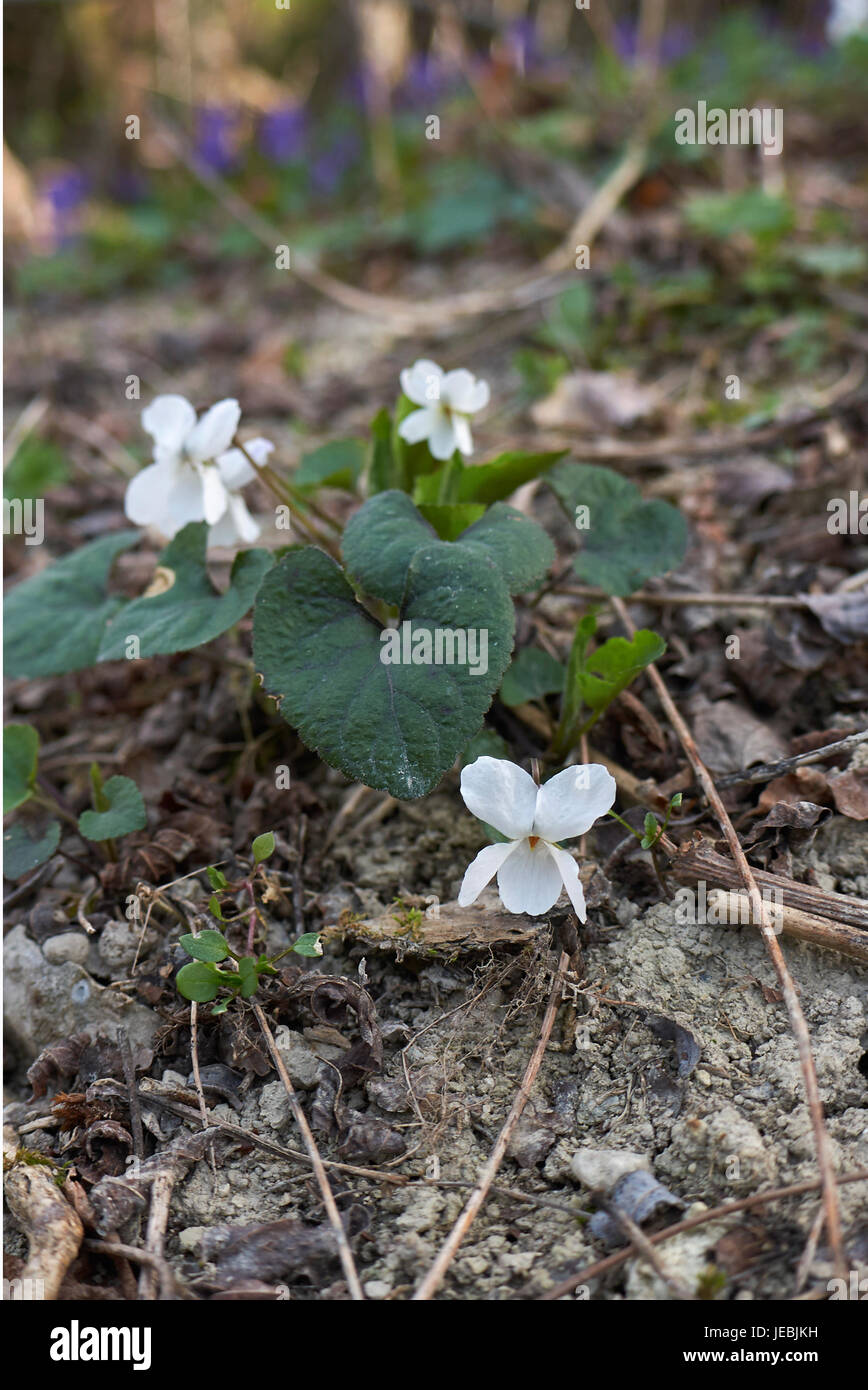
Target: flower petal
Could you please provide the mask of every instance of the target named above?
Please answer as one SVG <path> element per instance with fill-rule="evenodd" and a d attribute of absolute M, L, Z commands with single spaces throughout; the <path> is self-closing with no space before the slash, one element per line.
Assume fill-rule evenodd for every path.
<path fill-rule="evenodd" d="M 438 410 L 433 428 L 428 438 L 428 448 L 433 457 L 444 462 L 451 458 L 457 446 L 456 435 L 452 420 L 443 410 Z"/>
<path fill-rule="evenodd" d="M 458 897 L 459 906 L 464 907 L 472 905 L 520 841 L 494 843 L 483 848 L 472 862 L 466 871 Z"/>
<path fill-rule="evenodd" d="M 438 419 L 442 414 L 438 406 L 431 406 L 414 411 L 404 418 L 397 429 L 400 437 L 410 444 L 416 444 L 428 438 L 433 432 Z"/>
<path fill-rule="evenodd" d="M 609 810 L 615 799 L 617 787 L 614 779 L 602 765 L 593 764 L 567 768 L 542 786 L 538 792 L 532 832 L 549 841 L 557 841 L 581 835 L 587 831 L 599 817 Z"/>
<path fill-rule="evenodd" d="M 190 522 L 199 522 L 205 519 L 204 506 L 203 484 L 198 472 L 195 468 L 188 464 L 178 469 L 175 481 L 165 499 L 164 510 L 172 529 L 165 534 L 174 535 Z"/>
<path fill-rule="evenodd" d="M 482 379 L 478 381 L 472 373 L 465 369 L 457 369 L 447 373 L 443 380 L 442 391 L 442 398 L 452 409 L 465 414 L 472 414 L 486 406 L 490 398 L 490 389 L 488 383 Z"/>
<path fill-rule="evenodd" d="M 256 541 L 260 533 L 260 526 L 251 515 L 244 499 L 239 495 L 230 494 L 228 496 L 228 513 L 231 517 L 238 539 L 242 542 L 249 544 Z"/>
<path fill-rule="evenodd" d="M 520 841 L 498 871 L 498 888 L 502 902 L 508 911 L 538 916 L 549 911 L 557 901 L 563 887 L 563 878 L 559 867 L 544 841 L 539 840 L 532 849 L 528 839 Z"/>
<path fill-rule="evenodd" d="M 216 464 L 195 464 L 194 466 L 202 484 L 202 491 L 204 518 L 209 525 L 215 525 L 227 510 L 229 495 Z"/>
<path fill-rule="evenodd" d="M 126 515 L 134 524 L 145 526 L 156 525 L 165 512 L 168 494 L 177 479 L 178 465 L 173 459 L 165 459 L 146 466 L 132 478 L 126 490 L 124 505 Z"/>
<path fill-rule="evenodd" d="M 209 462 L 228 450 L 238 426 L 241 416 L 241 411 L 238 401 L 232 398 L 227 398 L 215 404 L 201 417 L 190 432 L 185 442 L 185 449 L 191 459 L 198 462 Z"/>
<path fill-rule="evenodd" d="M 156 397 L 142 412 L 142 427 L 153 437 L 159 453 L 179 455 L 188 435 L 196 423 L 196 412 L 188 400 L 180 395 L 167 394 Z"/>
<path fill-rule="evenodd" d="M 444 372 L 437 364 L 428 359 L 418 359 L 411 368 L 402 370 L 400 377 L 402 391 L 413 403 L 422 406 L 427 406 L 440 400 Z"/>
<path fill-rule="evenodd" d="M 461 771 L 461 795 L 470 812 L 491 826 L 510 840 L 517 840 L 530 834 L 532 829 L 537 792 L 536 785 L 528 773 L 511 761 L 482 755 Z"/>
<path fill-rule="evenodd" d="M 466 416 L 459 414 L 453 414 L 451 418 L 456 446 L 463 455 L 468 456 L 473 453 L 473 440 L 469 422 Z"/>
<path fill-rule="evenodd" d="M 578 864 L 568 851 L 542 841 L 547 847 L 554 859 L 566 890 L 579 921 L 583 923 L 587 921 L 587 914 L 583 887 L 580 880 Z"/>
<path fill-rule="evenodd" d="M 240 448 L 234 448 L 218 456 L 216 460 L 224 485 L 232 492 L 245 486 L 257 476 L 255 468 Z M 272 442 L 262 437 L 257 437 L 245 443 L 244 449 L 256 465 L 262 466 L 267 463 L 268 457 L 275 447 Z"/>

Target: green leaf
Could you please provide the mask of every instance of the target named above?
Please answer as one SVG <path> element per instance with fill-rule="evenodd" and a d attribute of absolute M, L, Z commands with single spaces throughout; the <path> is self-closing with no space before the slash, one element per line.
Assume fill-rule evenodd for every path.
<path fill-rule="evenodd" d="M 752 188 L 744 191 L 701 193 L 692 194 L 685 203 L 684 212 L 687 223 L 692 229 L 710 237 L 727 240 L 739 233 L 751 235 L 761 242 L 773 242 L 792 229 L 794 218 L 792 205 L 786 197 L 769 193 L 759 188 Z"/>
<path fill-rule="evenodd" d="M 514 627 L 513 608 L 498 570 L 489 559 L 468 549 L 436 542 L 417 551 L 407 572 L 402 620 L 412 625 L 403 632 L 433 634 L 436 629 L 473 629 L 487 633 L 487 670 L 465 664 L 388 664 L 380 658 L 389 651 L 379 624 L 359 605 L 340 568 L 321 550 L 294 550 L 283 556 L 263 582 L 254 614 L 254 660 L 266 689 L 280 701 L 282 717 L 295 726 L 304 741 L 349 777 L 402 798 L 420 797 L 432 790 L 480 724 L 509 659 Z M 393 644 L 401 637 L 401 629 L 386 640 Z"/>
<path fill-rule="evenodd" d="M 292 950 L 299 955 L 309 957 L 320 957 L 324 952 L 319 940 L 319 933 L 312 932 L 301 935 L 293 945 Z"/>
<path fill-rule="evenodd" d="M 354 439 L 334 440 L 303 456 L 292 480 L 297 487 L 312 490 L 322 485 L 353 492 L 355 489 L 365 461 L 365 447 L 362 441 Z"/>
<path fill-rule="evenodd" d="M 208 908 L 212 915 L 222 922 L 224 920 L 221 905 L 219 899 L 216 895 L 212 895 L 208 901 Z"/>
<path fill-rule="evenodd" d="M 145 805 L 139 789 L 130 778 L 123 776 L 113 776 L 104 783 L 102 792 L 108 803 L 108 809 L 103 812 L 89 810 L 82 813 L 78 821 L 79 832 L 87 839 L 97 841 L 113 839 L 143 828 L 147 820 Z"/>
<path fill-rule="evenodd" d="M 344 533 L 343 552 L 348 572 L 365 593 L 398 605 L 402 599 L 410 564 L 419 551 L 436 541 L 436 533 L 406 494 L 392 490 L 369 499 L 350 520 Z M 536 585 L 554 559 L 554 547 L 544 531 L 535 522 L 505 504 L 497 503 L 447 544 L 458 550 L 482 553 L 497 564 L 511 593 L 520 592 Z M 461 506 L 438 505 L 427 509 L 440 518 L 449 517 L 448 530 L 465 519 L 473 519 L 474 513 Z"/>
<path fill-rule="evenodd" d="M 218 891 L 228 888 L 228 881 L 222 871 L 215 867 L 210 866 L 206 868 L 206 873 L 211 887 Z"/>
<path fill-rule="evenodd" d="M 209 1002 L 217 996 L 222 980 L 219 972 L 214 964 L 198 961 L 193 961 L 181 967 L 176 978 L 176 985 L 180 994 L 187 999 L 199 1003 Z"/>
<path fill-rule="evenodd" d="M 32 678 L 55 675 L 87 667 L 96 661 L 102 633 L 106 623 L 126 601 L 123 597 L 107 595 L 108 575 L 118 554 L 134 545 L 140 537 L 139 531 L 123 531 L 87 544 L 11 590 L 5 601 L 4 653 L 6 676 Z"/>
<path fill-rule="evenodd" d="M 462 464 L 455 474 L 452 500 L 456 502 L 473 502 L 489 504 L 506 499 L 519 487 L 544 473 L 565 456 L 566 450 L 534 453 L 522 451 L 507 451 L 486 464 L 471 466 Z M 436 472 L 418 480 L 414 489 L 414 500 L 419 504 L 435 504 L 439 499 L 446 469 L 455 465 L 448 464 Z"/>
<path fill-rule="evenodd" d="M 208 962 L 217 962 L 227 958 L 231 953 L 227 942 L 221 933 L 212 929 L 205 929 L 197 935 L 187 934 L 180 938 L 180 945 L 196 960 Z"/>
<path fill-rule="evenodd" d="M 221 1015 L 227 1011 L 229 1006 L 230 1000 L 225 998 L 215 1004 L 211 1012 L 212 1017 Z"/>
<path fill-rule="evenodd" d="M 243 998 L 250 998 L 257 988 L 259 983 L 259 973 L 257 960 L 253 957 L 241 957 L 238 962 L 238 973 L 241 984 L 240 992 Z"/>
<path fill-rule="evenodd" d="M 521 650 L 516 656 L 505 674 L 500 691 L 500 699 L 504 704 L 513 707 L 561 690 L 564 682 L 565 666 L 541 649 L 528 647 Z"/>
<path fill-rule="evenodd" d="M 29 724 L 12 723 L 4 727 L 3 736 L 3 803 L 4 815 L 29 800 L 33 793 L 38 761 L 39 737 L 37 730 Z"/>
<path fill-rule="evenodd" d="M 392 421 L 388 411 L 384 407 L 375 416 L 370 427 L 371 437 L 370 458 L 367 477 L 368 492 L 371 496 L 390 489 L 401 487 L 404 481 L 400 467 L 394 455 L 393 444 Z"/>
<path fill-rule="evenodd" d="M 440 539 L 451 542 L 457 540 L 463 531 L 482 517 L 485 512 L 484 504 L 468 503 L 421 504 L 419 510 L 424 519 L 432 526 Z"/>
<path fill-rule="evenodd" d="M 568 351 L 574 351 L 576 347 L 588 348 L 593 330 L 594 295 L 590 284 L 585 280 L 581 280 L 556 298 L 547 312 L 545 328 L 543 335 L 547 341 Z"/>
<path fill-rule="evenodd" d="M 687 544 L 687 524 L 681 513 L 663 500 L 643 501 L 639 489 L 631 482 L 609 469 L 584 464 L 562 463 L 552 469 L 547 478 L 568 515 L 577 522 L 581 548 L 573 563 L 575 571 L 582 580 L 619 596 L 629 596 L 650 577 L 678 567 L 683 560 Z"/>
<path fill-rule="evenodd" d="M 255 865 L 270 857 L 273 853 L 275 848 L 275 838 L 273 832 L 269 831 L 257 836 L 252 843 L 252 851 Z"/>
<path fill-rule="evenodd" d="M 641 629 L 629 640 L 623 637 L 610 638 L 587 657 L 583 668 L 579 671 L 578 680 L 582 701 L 592 711 L 602 710 L 609 706 L 619 693 L 630 684 L 645 667 L 662 656 L 666 648 L 665 642 L 653 631 Z"/>
<path fill-rule="evenodd" d="M 366 593 L 396 605 L 401 603 L 409 567 L 414 554 L 422 547 L 437 539 L 435 531 L 403 492 L 392 490 L 379 493 L 366 501 L 350 520 L 345 528 L 342 545 L 344 561 L 348 572 Z"/>
<path fill-rule="evenodd" d="M 43 498 L 53 488 L 65 483 L 69 475 L 69 465 L 65 454 L 52 442 L 32 433 L 24 438 L 12 458 L 3 470 L 3 496 L 9 499 L 33 500 Z"/>
<path fill-rule="evenodd" d="M 657 819 L 653 813 L 649 812 L 645 814 L 644 823 L 644 829 L 645 833 L 641 839 L 640 843 L 642 848 L 647 849 L 657 840 L 660 827 Z"/>
<path fill-rule="evenodd" d="M 32 819 L 28 816 L 17 819 L 3 834 L 3 874 L 8 879 L 14 880 L 22 877 L 49 859 L 59 844 L 61 827 L 57 820 L 44 817 Z"/>
<path fill-rule="evenodd" d="M 499 567 L 510 593 L 515 594 L 524 592 L 536 586 L 540 582 L 555 559 L 555 548 L 545 531 L 534 521 L 506 504 L 499 502 L 489 508 L 483 517 L 460 535 L 459 542 L 462 548 L 481 547 Z"/>
<path fill-rule="evenodd" d="M 267 551 L 257 549 L 240 552 L 233 562 L 228 589 L 222 595 L 212 585 L 205 563 L 208 527 L 205 522 L 194 522 L 184 527 L 160 556 L 158 573 L 169 582 L 169 587 L 159 594 L 133 600 L 109 623 L 99 647 L 98 660 L 114 660 L 125 658 L 127 638 L 135 635 L 139 640 L 139 656 L 145 657 L 187 650 L 212 640 L 241 619 L 251 606 L 263 577 L 274 561 Z"/>

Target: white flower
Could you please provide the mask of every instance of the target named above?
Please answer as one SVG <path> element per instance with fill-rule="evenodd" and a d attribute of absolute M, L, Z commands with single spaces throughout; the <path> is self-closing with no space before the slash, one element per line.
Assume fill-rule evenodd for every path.
<path fill-rule="evenodd" d="M 541 915 L 552 909 L 564 887 L 579 919 L 586 921 L 585 901 L 576 860 L 555 842 L 584 834 L 613 804 L 616 793 L 616 782 L 601 764 L 569 767 L 538 788 L 528 773 L 512 762 L 484 756 L 462 770 L 461 794 L 469 810 L 508 839 L 482 849 L 465 873 L 458 899 L 459 906 L 470 906 L 496 873 L 502 903 L 509 912 Z"/>
<path fill-rule="evenodd" d="M 490 393 L 488 383 L 477 379 L 467 369 L 458 369 L 446 373 L 434 362 L 420 358 L 412 367 L 402 371 L 400 378 L 403 393 L 412 402 L 422 408 L 411 413 L 400 424 L 398 433 L 407 443 L 414 444 L 426 440 L 432 456 L 439 460 L 449 460 L 456 449 L 466 456 L 473 453 L 473 441 L 468 417 L 485 407 L 489 403 Z"/>
<path fill-rule="evenodd" d="M 239 448 L 230 448 L 242 413 L 236 399 L 223 399 L 197 419 L 193 406 L 181 395 L 158 396 L 142 413 L 143 428 L 154 438 L 154 462 L 141 470 L 130 482 L 125 497 L 125 514 L 137 525 L 152 526 L 169 539 L 190 522 L 205 521 L 210 525 L 209 545 L 231 545 L 239 541 L 249 543 L 256 540 L 260 531 L 239 491 L 256 476 L 254 468 Z M 274 446 L 265 438 L 256 438 L 244 446 L 257 464 L 265 463 Z"/>
<path fill-rule="evenodd" d="M 826 33 L 830 42 L 839 43 L 851 36 L 868 28 L 868 0 L 833 0 L 826 24 Z"/>

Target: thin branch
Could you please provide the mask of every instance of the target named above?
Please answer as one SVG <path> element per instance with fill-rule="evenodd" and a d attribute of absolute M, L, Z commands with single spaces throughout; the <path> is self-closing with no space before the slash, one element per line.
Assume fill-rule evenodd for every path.
<path fill-rule="evenodd" d="M 797 1046 L 806 1099 L 810 1115 L 821 1179 L 827 1233 L 837 1272 L 845 1278 L 847 1268 L 842 1236 L 839 1206 L 832 1151 L 825 1123 L 808 1027 L 792 978 L 781 949 L 769 911 L 732 823 L 711 776 L 701 758 L 689 728 L 679 712 L 656 666 L 652 662 L 647 672 L 697 778 L 718 821 L 750 898 L 753 922 L 761 923 L 760 929 L 765 946 L 776 972 Z M 622 600 L 613 597 L 613 605 L 626 631 L 633 637 L 636 630 Z"/>
<path fill-rule="evenodd" d="M 294 1118 L 300 1132 L 318 1183 L 327 1215 L 334 1234 L 342 1266 L 351 1297 L 355 1301 L 364 1301 L 364 1296 L 347 1236 L 328 1178 L 325 1168 L 303 1110 L 300 1105 L 284 1062 L 276 1044 L 266 1017 L 260 1005 L 251 999 L 251 1007 L 259 1025 L 278 1075 L 286 1091 Z"/>
<path fill-rule="evenodd" d="M 505 1155 L 508 1144 L 526 1105 L 541 1065 L 562 996 L 562 991 L 570 959 L 566 952 L 562 951 L 539 1036 L 511 1109 L 489 1158 L 468 1200 L 434 1262 L 413 1296 L 413 1301 L 428 1301 L 433 1297 L 486 1198 Z"/>

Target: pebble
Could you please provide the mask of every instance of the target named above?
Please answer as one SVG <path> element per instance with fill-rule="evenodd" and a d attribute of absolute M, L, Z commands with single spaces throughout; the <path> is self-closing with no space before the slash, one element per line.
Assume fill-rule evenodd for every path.
<path fill-rule="evenodd" d="M 48 938 L 42 946 L 42 951 L 45 958 L 50 964 L 62 964 L 69 961 L 83 966 L 89 957 L 90 949 L 90 942 L 86 936 L 78 931 L 64 933 Z"/>
<path fill-rule="evenodd" d="M 645 1155 L 627 1150 L 582 1148 L 574 1154 L 571 1166 L 572 1173 L 575 1178 L 589 1188 L 609 1191 L 622 1176 L 638 1170 L 651 1171 L 650 1161 Z"/>

